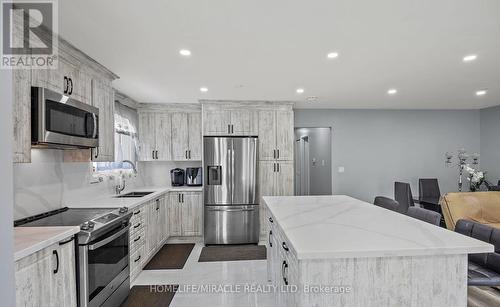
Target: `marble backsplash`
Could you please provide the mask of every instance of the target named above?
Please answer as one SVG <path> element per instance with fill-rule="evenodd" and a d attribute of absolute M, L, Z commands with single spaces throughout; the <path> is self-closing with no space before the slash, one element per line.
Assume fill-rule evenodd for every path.
<path fill-rule="evenodd" d="M 14 164 L 14 220 L 63 207 L 74 201 L 114 194 L 114 188 L 116 181 L 108 177 L 102 182 L 92 184 L 92 163 L 63 163 L 63 151 L 48 149 L 32 149 L 32 163 Z M 146 186 L 170 186 L 170 169 L 177 167 L 182 168 L 193 166 L 200 166 L 201 162 L 197 161 L 193 162 L 138 162 L 138 176 L 134 178 L 126 178 L 127 189 Z"/>

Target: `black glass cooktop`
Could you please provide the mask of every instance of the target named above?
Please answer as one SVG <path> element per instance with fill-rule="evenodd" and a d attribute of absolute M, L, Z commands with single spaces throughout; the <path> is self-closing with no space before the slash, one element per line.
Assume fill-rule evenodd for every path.
<path fill-rule="evenodd" d="M 37 226 L 78 226 L 87 221 L 89 221 L 95 218 L 111 212 L 116 209 L 111 208 L 95 209 L 75 209 L 67 207 L 34 216 L 18 220 L 14 222 L 14 226 L 30 227 Z"/>

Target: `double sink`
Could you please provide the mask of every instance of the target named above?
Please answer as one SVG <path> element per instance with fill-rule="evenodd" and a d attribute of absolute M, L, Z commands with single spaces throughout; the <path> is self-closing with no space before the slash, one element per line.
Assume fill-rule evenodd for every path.
<path fill-rule="evenodd" d="M 130 192 L 122 195 L 116 196 L 114 197 L 116 198 L 140 198 L 148 195 L 153 193 L 155 192 Z"/>

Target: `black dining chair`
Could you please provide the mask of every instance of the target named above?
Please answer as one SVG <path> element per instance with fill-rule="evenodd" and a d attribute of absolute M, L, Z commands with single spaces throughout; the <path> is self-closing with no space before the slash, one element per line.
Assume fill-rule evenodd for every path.
<path fill-rule="evenodd" d="M 396 201 L 392 199 L 385 197 L 381 196 L 377 196 L 374 200 L 374 205 L 390 210 L 397 212 L 399 212 L 399 203 Z"/>
<path fill-rule="evenodd" d="M 439 199 L 441 196 L 440 187 L 439 189 L 438 179 L 434 178 L 430 178 L 432 179 L 419 179 L 419 198 L 430 198 Z"/>
<path fill-rule="evenodd" d="M 395 199 L 399 204 L 399 212 L 405 214 L 408 210 L 409 207 L 414 206 L 414 202 L 411 190 L 410 184 L 408 183 L 399 182 L 395 182 L 395 186 L 394 191 L 395 195 Z"/>
<path fill-rule="evenodd" d="M 407 215 L 420 220 L 423 221 L 427 222 L 436 226 L 440 226 L 441 219 L 442 217 L 440 213 L 433 211 L 421 208 L 415 207 L 410 207 L 408 210 Z"/>

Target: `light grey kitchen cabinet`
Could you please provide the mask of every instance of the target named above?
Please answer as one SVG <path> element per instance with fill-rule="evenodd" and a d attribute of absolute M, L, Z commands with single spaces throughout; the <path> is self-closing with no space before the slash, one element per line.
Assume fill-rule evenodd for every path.
<path fill-rule="evenodd" d="M 182 230 L 182 236 L 202 236 L 202 200 L 201 193 L 197 192 L 188 192 L 186 193 L 182 193 L 181 218 Z"/>
<path fill-rule="evenodd" d="M 170 161 L 172 159 L 171 152 L 171 145 L 172 141 L 171 136 L 171 115 L 165 112 L 161 112 L 156 114 L 155 120 L 156 130 L 156 160 L 166 161 Z"/>
<path fill-rule="evenodd" d="M 13 151 L 14 149 L 13 159 L 14 163 L 20 163 L 31 162 L 31 94 L 30 90 L 31 82 L 31 70 L 27 69 L 14 69 L 13 72 L 13 119 Z"/>
<path fill-rule="evenodd" d="M 114 116 L 115 110 L 114 95 L 114 91 L 109 82 L 105 80 L 93 79 L 92 82 L 92 104 L 99 109 L 99 147 L 92 149 L 92 161 L 97 162 L 111 162 L 115 161 L 114 153 L 115 149 L 115 129 Z"/>
<path fill-rule="evenodd" d="M 294 195 L 294 165 L 293 161 L 276 161 L 276 172 L 275 195 L 278 196 L 289 196 Z"/>
<path fill-rule="evenodd" d="M 258 119 L 257 110 L 250 108 L 240 108 L 236 109 L 223 106 L 219 108 L 211 108 L 204 111 L 204 135 L 257 135 L 257 125 Z"/>
<path fill-rule="evenodd" d="M 47 88 L 51 90 L 68 96 L 87 104 L 91 104 L 91 84 L 92 80 L 89 73 L 81 66 L 79 62 L 63 55 L 59 55 L 58 69 L 32 69 L 32 85 L 35 86 Z"/>
<path fill-rule="evenodd" d="M 259 113 L 259 160 L 293 160 L 294 142 L 294 135 L 293 110 L 261 110 Z"/>
<path fill-rule="evenodd" d="M 162 196 L 150 201 L 147 205 L 148 219 L 146 228 L 147 232 L 146 239 L 147 257 L 149 258 L 159 248 L 161 243 L 165 240 L 165 219 L 167 215 L 165 211 L 164 196 Z"/>
<path fill-rule="evenodd" d="M 168 212 L 168 218 L 169 236 L 182 236 L 181 219 L 181 206 L 180 193 L 172 192 L 169 197 Z"/>
<path fill-rule="evenodd" d="M 204 120 L 204 135 L 226 135 L 230 134 L 230 115 L 231 115 L 229 110 L 221 109 L 211 109 L 204 111 L 203 117 L 204 116 L 203 122 Z"/>
<path fill-rule="evenodd" d="M 201 112 L 194 112 L 188 114 L 188 120 L 189 142 L 189 154 L 190 160 L 199 161 L 203 160 L 202 159 L 202 117 Z"/>
<path fill-rule="evenodd" d="M 202 197 L 201 192 L 173 192 L 170 197 L 169 212 L 169 223 L 170 236 L 202 236 Z"/>
<path fill-rule="evenodd" d="M 55 244 L 17 261 L 15 265 L 16 305 L 25 307 L 28 306 L 54 306 L 69 307 L 77 305 L 76 291 L 75 254 L 74 240 L 69 241 L 65 240 Z"/>
<path fill-rule="evenodd" d="M 167 112 L 156 112 L 148 111 L 142 112 L 139 112 L 139 133 L 140 143 L 141 143 L 139 156 L 141 161 L 171 161 L 171 145 L 172 141 L 171 128 L 172 130 L 171 114 Z"/>
<path fill-rule="evenodd" d="M 172 113 L 172 158 L 174 161 L 178 161 L 201 160 L 201 112 L 195 112 L 191 113 L 183 112 Z"/>

